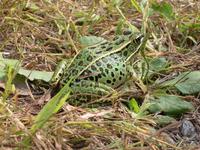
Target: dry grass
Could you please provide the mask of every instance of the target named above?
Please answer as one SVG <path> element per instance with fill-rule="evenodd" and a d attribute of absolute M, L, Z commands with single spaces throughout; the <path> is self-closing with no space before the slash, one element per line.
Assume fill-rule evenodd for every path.
<path fill-rule="evenodd" d="M 95 1 L 79 0 L 74 1 L 70 0 L 60 0 L 56 1 L 44 0 L 0 0 L 0 50 L 5 58 L 12 58 L 22 60 L 24 68 L 31 69 L 52 71 L 59 60 L 65 57 L 70 58 L 80 49 L 79 38 L 82 35 L 95 35 L 110 39 L 114 36 L 115 31 L 119 32 L 122 27 L 127 25 L 122 23 L 122 16 L 110 0 Z M 30 148 L 33 149 L 136 149 L 150 149 L 154 150 L 161 149 L 180 149 L 192 146 L 179 140 L 172 140 L 168 133 L 157 134 L 157 127 L 152 115 L 144 115 L 137 117 L 123 105 L 118 102 L 111 106 L 97 108 L 95 109 L 76 107 L 67 104 L 61 111 L 50 119 L 41 130 L 34 135 Z M 156 14 L 150 17 L 151 23 L 151 32 L 155 37 L 151 39 L 152 47 L 148 49 L 147 56 L 155 57 L 164 56 L 170 60 L 172 65 L 167 73 L 169 75 L 176 72 L 200 69 L 199 54 L 200 47 L 195 45 L 195 41 L 200 41 L 200 27 L 194 26 L 200 23 L 200 3 L 194 0 L 172 1 L 169 2 L 173 5 L 176 16 L 176 20 L 168 21 L 163 17 Z M 24 136 L 28 134 L 28 130 L 33 123 L 34 117 L 41 109 L 41 105 L 37 101 L 44 95 L 38 92 L 36 84 L 30 90 L 30 95 L 25 96 L 15 94 L 11 96 L 7 103 L 0 102 L 0 141 L 1 149 L 13 149 L 18 147 L 23 148 L 20 144 Z M 135 10 L 129 1 L 124 1 L 119 7 L 128 21 L 140 29 L 142 25 L 142 14 Z M 191 96 L 190 98 L 198 108 L 199 100 L 199 96 Z M 43 93 L 47 90 L 41 88 Z M 163 52 L 159 49 L 167 49 Z M 189 114 L 190 118 L 194 114 Z M 67 30 L 68 24 L 70 28 Z M 198 110 L 194 113 L 198 114 Z"/>

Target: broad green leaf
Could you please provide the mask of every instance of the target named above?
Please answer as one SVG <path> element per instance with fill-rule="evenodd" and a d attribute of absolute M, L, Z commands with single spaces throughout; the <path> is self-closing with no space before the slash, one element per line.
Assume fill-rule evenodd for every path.
<path fill-rule="evenodd" d="M 186 94 L 192 94 L 199 93 L 200 91 L 200 71 L 195 71 L 191 72 L 186 72 L 182 73 L 178 76 L 171 80 L 165 82 L 160 85 L 164 87 L 169 86 L 173 86 L 177 88 L 181 93 Z"/>
<path fill-rule="evenodd" d="M 176 121 L 173 117 L 161 115 L 157 115 L 155 119 L 157 120 L 155 120 L 157 124 L 162 125 L 160 126 L 170 124 L 172 122 Z"/>
<path fill-rule="evenodd" d="M 139 106 L 137 102 L 133 97 L 129 102 L 129 108 L 136 113 L 138 113 L 140 110 Z"/>
<path fill-rule="evenodd" d="M 192 30 L 195 31 L 193 30 L 200 31 L 200 23 L 181 23 L 179 26 L 180 31 L 183 32 L 189 32 L 187 31 Z"/>
<path fill-rule="evenodd" d="M 79 39 L 81 44 L 86 47 L 89 46 L 91 46 L 101 42 L 108 41 L 104 39 L 105 38 L 94 36 L 83 36 Z"/>
<path fill-rule="evenodd" d="M 154 71 L 158 72 L 165 69 L 168 65 L 168 63 L 166 59 L 167 58 L 161 57 L 159 58 L 154 58 L 151 60 L 150 61 L 149 66 L 150 64 L 150 69 Z"/>
<path fill-rule="evenodd" d="M 20 63 L 20 61 L 19 60 L 11 59 L 5 59 L 0 57 L 0 69 L 2 67 L 3 68 L 7 66 L 5 65 L 8 65 L 12 67 L 13 67 Z"/>
<path fill-rule="evenodd" d="M 148 75 L 150 76 L 155 73 L 157 73 L 161 71 L 166 70 L 167 66 L 169 66 L 168 61 L 163 57 L 159 57 L 161 58 L 154 58 L 149 61 L 149 70 L 150 70 Z"/>
<path fill-rule="evenodd" d="M 185 101 L 179 97 L 174 95 L 161 95 L 163 96 L 158 96 L 151 99 L 150 102 L 151 104 L 149 108 L 149 111 L 153 113 L 159 112 L 163 112 L 163 113 L 168 115 L 171 116 L 179 116 L 184 113 L 190 111 L 194 109 L 193 105 L 189 102 Z"/>
<path fill-rule="evenodd" d="M 18 71 L 17 74 L 25 76 L 27 78 L 32 81 L 35 80 L 44 80 L 42 81 L 48 82 L 51 78 L 53 74 L 53 72 L 40 71 L 32 70 L 28 70 L 21 68 L 19 70 L 15 70 Z M 14 66 L 19 65 L 20 61 L 13 59 L 6 59 L 0 58 L 0 80 L 3 80 L 6 74 L 6 66 L 11 66 L 9 67 L 17 68 Z"/>
<path fill-rule="evenodd" d="M 32 70 L 28 70 L 21 68 L 20 67 L 18 74 L 22 75 L 26 77 L 30 80 L 32 81 L 35 80 L 42 80 L 47 82 L 50 81 L 51 78 L 53 74 L 53 72 L 40 71 Z"/>
<path fill-rule="evenodd" d="M 173 8 L 171 4 L 167 2 L 164 2 L 164 1 L 160 3 L 157 3 L 155 0 L 152 4 L 151 8 L 156 12 L 157 12 L 169 20 L 173 20 L 175 18 L 175 14 L 173 10 Z"/>

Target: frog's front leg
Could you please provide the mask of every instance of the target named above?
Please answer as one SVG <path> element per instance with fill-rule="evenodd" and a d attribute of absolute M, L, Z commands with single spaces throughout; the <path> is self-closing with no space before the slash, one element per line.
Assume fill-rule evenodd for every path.
<path fill-rule="evenodd" d="M 72 92 L 74 94 L 87 95 L 91 95 L 104 96 L 110 94 L 112 92 L 114 92 L 114 89 L 102 83 L 98 83 L 93 81 L 87 80 L 81 80 L 78 82 L 73 82 L 75 83 L 71 84 Z"/>
<path fill-rule="evenodd" d="M 59 81 L 63 76 L 65 72 L 65 70 L 69 64 L 69 61 L 65 59 L 61 61 L 60 61 L 58 65 L 57 65 L 55 70 L 50 81 L 51 84 L 57 84 L 58 81 L 59 83 Z"/>

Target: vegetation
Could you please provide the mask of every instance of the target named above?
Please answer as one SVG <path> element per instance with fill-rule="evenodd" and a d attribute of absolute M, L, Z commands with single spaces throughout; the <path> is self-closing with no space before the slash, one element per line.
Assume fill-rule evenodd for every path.
<path fill-rule="evenodd" d="M 56 1 L 48 0 L 0 0 L 0 141 L 1 149 L 100 149 L 196 149 L 200 143 L 199 99 L 200 87 L 200 16 L 200 2 L 193 0 L 166 1 L 146 0 L 139 1 L 133 0 L 128 1 L 118 0 L 96 0 L 92 1 L 82 0 L 60 0 Z M 130 82 L 129 89 L 122 88 L 92 105 L 85 103 L 78 105 L 68 102 L 70 94 L 69 82 L 59 91 L 55 92 L 49 82 L 57 63 L 64 58 L 70 60 L 84 47 L 106 39 L 110 40 L 116 36 L 121 34 L 125 28 L 129 28 L 133 31 L 139 31 L 150 35 L 145 49 L 138 54 L 136 62 L 134 66 L 135 72 L 134 82 Z"/>

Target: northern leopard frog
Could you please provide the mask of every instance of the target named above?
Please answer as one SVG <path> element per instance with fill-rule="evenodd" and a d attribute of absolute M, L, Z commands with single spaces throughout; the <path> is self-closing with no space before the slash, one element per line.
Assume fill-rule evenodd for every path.
<path fill-rule="evenodd" d="M 73 94 L 88 95 L 86 94 L 93 95 L 99 95 L 101 96 L 107 94 L 120 85 L 124 83 L 129 75 L 128 63 L 131 57 L 143 47 L 147 43 L 143 35 L 139 33 L 134 33 L 130 31 L 124 31 L 123 35 L 117 36 L 111 41 L 104 41 L 92 46 L 87 47 L 80 51 L 73 59 L 70 64 L 64 60 L 59 64 L 53 76 L 51 81 L 52 83 L 59 82 L 59 84 L 63 86 L 70 80 L 72 81 L 70 85 L 72 90 Z"/>

